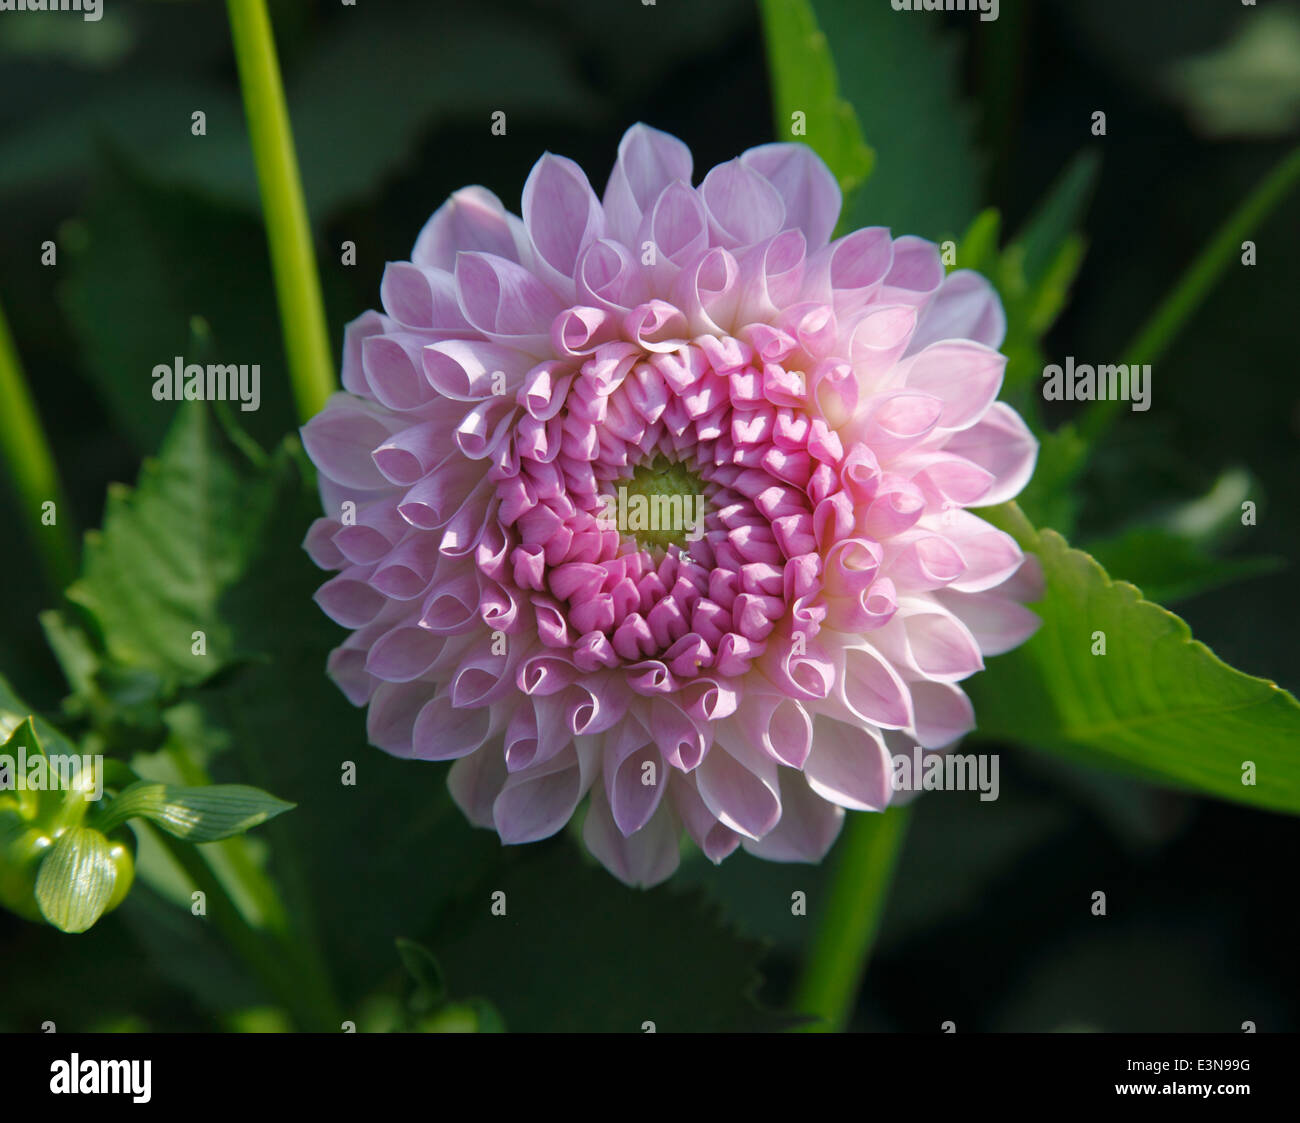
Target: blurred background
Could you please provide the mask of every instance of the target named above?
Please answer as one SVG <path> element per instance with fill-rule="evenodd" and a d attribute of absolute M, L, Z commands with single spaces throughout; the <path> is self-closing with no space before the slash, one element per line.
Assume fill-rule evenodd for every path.
<path fill-rule="evenodd" d="M 854 219 L 936 239 L 959 237 L 982 207 L 997 206 L 1014 232 L 1082 151 L 1087 254 L 1067 308 L 1044 344 L 1051 361 L 1110 362 L 1228 214 L 1289 148 L 1300 130 L 1300 5 L 1279 0 L 1002 0 L 997 22 L 962 13 L 893 13 L 887 0 L 817 0 L 816 8 L 878 164 L 853 209 Z M 105 0 L 99 23 L 70 14 L 0 14 L 0 295 L 82 530 L 100 525 L 108 484 L 133 482 L 175 414 L 150 398 L 150 371 L 207 334 L 225 362 L 262 364 L 262 409 L 239 418 L 266 449 L 295 428 L 256 185 L 222 3 L 175 0 Z M 1008 747 L 997 803 L 949 792 L 921 798 L 853 1027 L 876 1030 L 1120 1030 L 1300 1030 L 1294 899 L 1300 828 L 1294 819 L 1172 793 Z M 789 910 L 792 891 L 817 899 L 823 869 L 763 864 L 740 853 L 716 869 L 696 855 L 666 888 L 638 895 L 589 867 L 568 836 L 510 855 L 446 807 L 441 766 L 400 766 L 365 747 L 361 717 L 323 690 L 323 653 L 342 636 L 308 600 L 318 576 L 295 550 L 312 512 L 293 509 L 282 516 L 283 554 L 301 591 L 295 626 L 315 644 L 298 670 L 327 703 L 305 726 L 289 712 L 264 748 L 280 794 L 292 799 L 332 958 L 354 974 L 339 985 L 355 1009 L 401 987 L 393 936 L 419 936 L 439 955 L 452 993 L 486 995 L 512 1029 L 636 1028 L 658 1010 L 661 1030 L 775 1025 L 746 1000 L 781 1008 L 812 928 Z M 481 182 L 514 210 L 530 167 L 545 149 L 575 158 L 600 192 L 623 130 L 638 119 L 677 134 L 693 148 L 697 173 L 773 136 L 762 29 L 753 0 L 388 0 L 355 4 L 285 0 L 271 5 L 336 355 L 345 323 L 375 305 L 385 261 L 406 259 L 423 222 L 454 188 Z M 1259 504 L 1258 524 L 1220 542 L 1226 583 L 1175 604 L 1197 635 L 1234 667 L 1300 689 L 1297 483 L 1300 479 L 1300 383 L 1295 342 L 1300 198 L 1292 198 L 1256 234 L 1258 264 L 1231 269 L 1155 372 L 1151 413 L 1121 416 L 1088 470 L 1074 538 L 1085 546 L 1221 487 Z M 186 914 L 144 886 L 87 937 L 64 936 L 0 913 L 0 1030 L 32 1029 L 49 1017 L 70 1028 L 185 1030 L 253 1027 L 265 999 Z M 0 554 L 0 668 L 33 705 L 55 712 L 63 691 L 36 614 L 53 606 L 8 482 L 0 490 L 6 547 Z M 402 795 L 309 805 L 310 782 L 291 770 L 313 754 L 362 760 Z M 482 901 L 498 885 L 552 917 L 485 928 Z M 1090 915 L 1095 890 L 1107 892 L 1108 916 Z M 506 112 L 507 136 L 491 135 L 490 114 Z M 1090 133 L 1095 110 L 1107 113 L 1106 136 Z M 57 243 L 57 264 L 41 265 L 44 241 Z M 206 114 L 206 136 L 191 135 L 193 111 Z M 1099 551 L 1117 579 L 1138 577 Z M 356 265 L 342 264 L 343 242 L 356 243 Z"/>

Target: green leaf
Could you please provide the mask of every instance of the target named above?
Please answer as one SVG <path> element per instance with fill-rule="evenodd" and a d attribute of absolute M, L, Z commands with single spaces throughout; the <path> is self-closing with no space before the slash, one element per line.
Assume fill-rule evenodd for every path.
<path fill-rule="evenodd" d="M 175 837 L 195 843 L 211 842 L 241 834 L 293 808 L 294 804 L 283 801 L 259 789 L 245 785 L 225 784 L 189 787 L 146 781 L 136 782 L 122 791 L 103 812 L 99 820 L 100 829 L 108 831 L 132 818 L 144 818 Z"/>
<path fill-rule="evenodd" d="M 426 947 L 416 941 L 400 938 L 396 940 L 396 947 L 404 965 L 416 983 L 416 993 L 414 1001 L 419 1009 L 431 1010 L 446 1000 L 446 988 L 441 969 L 435 957 Z"/>
<path fill-rule="evenodd" d="M 83 577 L 67 590 L 69 599 L 87 609 L 97 623 L 108 655 L 124 668 L 153 671 L 169 682 L 196 683 L 205 680 L 236 656 L 233 636 L 218 607 L 222 594 L 242 576 L 272 508 L 272 493 L 257 465 L 230 447 L 204 405 L 186 402 L 169 434 L 158 460 L 144 463 L 136 489 L 111 486 L 102 532 L 87 533 Z M 198 631 L 206 652 L 195 655 Z"/>
<path fill-rule="evenodd" d="M 840 96 L 839 81 L 827 38 L 820 29 L 810 0 L 759 0 L 773 90 L 776 139 L 802 138 L 825 162 L 837 178 L 845 199 L 845 212 L 853 192 L 867 180 L 874 164 L 874 153 L 867 144 L 853 107 Z M 806 133 L 795 128 L 796 120 L 801 123 Z"/>
<path fill-rule="evenodd" d="M 846 206 L 841 228 L 848 230 L 877 225 L 889 226 L 896 235 L 913 234 L 936 239 L 964 230 L 978 208 L 982 172 L 973 139 L 973 110 L 963 101 L 960 84 L 959 43 L 954 36 L 940 34 L 943 20 L 898 14 L 886 3 L 864 3 L 860 0 L 813 0 L 816 19 L 826 36 L 840 79 L 840 93 L 852 105 L 877 157 L 870 179 Z M 778 136 L 788 136 L 788 123 Z"/>
<path fill-rule="evenodd" d="M 78 933 L 88 930 L 102 915 L 112 895 L 117 876 L 108 839 L 96 830 L 84 827 L 72 827 L 58 837 L 41 863 L 35 889 L 38 906 L 47 922 L 65 932 Z"/>
<path fill-rule="evenodd" d="M 1036 531 L 1013 503 L 980 512 L 1042 561 L 1048 596 L 1036 607 L 1044 622 L 1036 635 L 1022 647 L 992 660 L 988 671 L 970 683 L 981 734 L 1135 772 L 1147 778 L 1213 796 L 1277 810 L 1300 812 L 1300 703 L 1273 682 L 1241 673 L 1221 661 L 1203 644 L 1193 640 L 1185 621 L 1148 600 L 1131 584 L 1112 581 L 1097 561 L 1050 530 Z M 1097 633 L 1105 633 L 1105 654 L 1094 655 Z"/>

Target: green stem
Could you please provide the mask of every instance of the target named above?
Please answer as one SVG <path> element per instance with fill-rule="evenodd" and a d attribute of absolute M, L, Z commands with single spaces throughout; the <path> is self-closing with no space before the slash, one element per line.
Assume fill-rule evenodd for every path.
<path fill-rule="evenodd" d="M 73 582 L 77 571 L 75 538 L 70 529 L 71 509 L 65 498 L 59 476 L 33 400 L 2 307 L 0 310 L 0 452 L 11 476 L 33 539 L 42 556 L 46 575 L 57 593 Z M 51 500 L 54 504 L 54 525 L 45 525 L 43 504 Z"/>
<path fill-rule="evenodd" d="M 1265 179 L 1224 223 L 1123 352 L 1129 365 L 1153 364 L 1164 352 L 1209 293 L 1229 263 L 1241 254 L 1241 244 L 1268 216 L 1300 179 L 1300 147 L 1296 147 L 1279 162 Z M 1080 425 L 1082 436 L 1094 441 L 1109 425 L 1122 404 L 1117 399 L 1093 402 Z"/>
<path fill-rule="evenodd" d="M 811 1032 L 839 1032 L 845 1027 L 870 956 L 894 874 L 909 814 L 908 807 L 898 806 L 881 813 L 850 813 L 829 885 L 828 901 L 794 992 L 793 1011 L 818 1017 L 822 1020 L 808 1027 Z"/>
<path fill-rule="evenodd" d="M 312 240 L 270 21 L 264 0 L 226 0 L 252 149 L 257 171 L 291 382 L 300 418 L 304 421 L 318 413 L 335 387 L 335 377 Z"/>

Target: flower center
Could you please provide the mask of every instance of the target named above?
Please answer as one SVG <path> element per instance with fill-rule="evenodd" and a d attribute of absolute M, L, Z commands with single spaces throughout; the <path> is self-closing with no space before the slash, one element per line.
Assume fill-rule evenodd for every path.
<path fill-rule="evenodd" d="M 698 476 L 680 461 L 672 461 L 658 454 L 653 459 L 636 466 L 630 479 L 617 481 L 614 492 L 605 498 L 606 513 L 614 517 L 617 530 L 634 538 L 639 546 L 655 553 L 663 553 L 676 544 L 683 553 L 689 553 L 691 545 L 704 535 L 705 505 L 704 487 Z"/>

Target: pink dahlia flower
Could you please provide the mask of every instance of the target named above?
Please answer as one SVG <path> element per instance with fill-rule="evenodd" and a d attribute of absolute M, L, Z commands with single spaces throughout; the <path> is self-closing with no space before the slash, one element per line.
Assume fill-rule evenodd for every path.
<path fill-rule="evenodd" d="M 946 274 L 935 244 L 872 227 L 829 242 L 842 203 L 835 178 L 804 145 L 765 144 L 713 169 L 693 188 L 691 152 L 678 139 L 639 124 L 625 134 L 602 200 L 572 160 L 544 154 L 523 187 L 521 220 L 481 186 L 459 190 L 427 222 L 408 262 L 388 264 L 380 292 L 385 314 L 367 312 L 347 328 L 342 391 L 302 430 L 328 515 L 313 524 L 305 544 L 319 566 L 339 571 L 317 593 L 322 609 L 352 633 L 330 657 L 329 673 L 353 703 L 367 706 L 371 742 L 396 756 L 451 762 L 449 789 L 468 819 L 517 844 L 555 834 L 589 796 L 583 834 L 592 853 L 625 883 L 653 885 L 676 869 L 682 829 L 716 863 L 738 847 L 777 861 L 821 859 L 838 833 L 845 809 L 880 810 L 891 800 L 891 752 L 948 746 L 974 726 L 973 708 L 958 683 L 1033 633 L 1033 578 L 1015 541 L 965 509 L 1012 498 L 1031 475 L 1037 445 L 1019 415 L 999 401 L 1005 316 L 989 283 L 972 272 Z"/>

